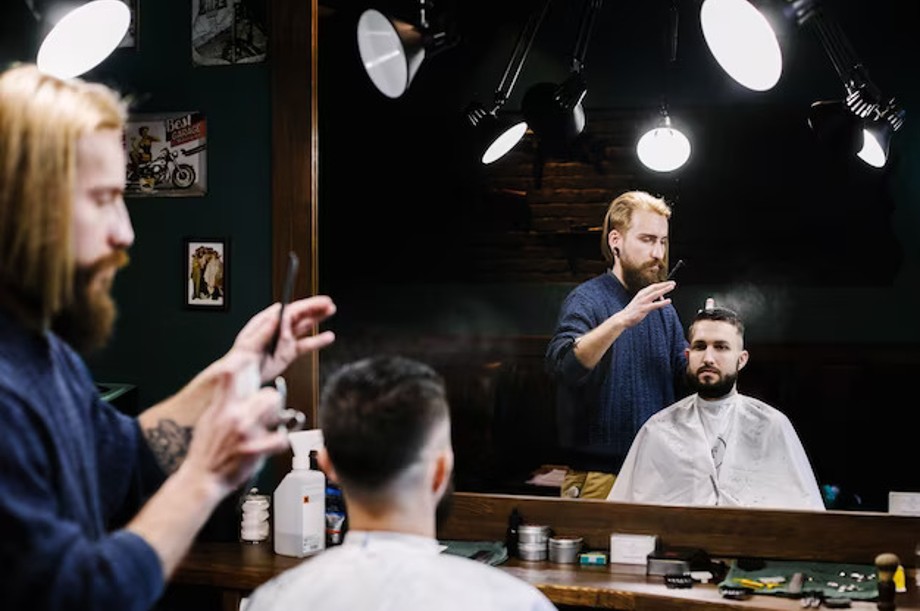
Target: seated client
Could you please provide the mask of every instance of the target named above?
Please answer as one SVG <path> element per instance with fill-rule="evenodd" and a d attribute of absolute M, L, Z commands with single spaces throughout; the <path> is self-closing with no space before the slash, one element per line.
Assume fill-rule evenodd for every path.
<path fill-rule="evenodd" d="M 449 497 L 453 463 L 449 410 L 444 381 L 432 368 L 415 360 L 384 355 L 344 365 L 326 381 L 320 403 L 320 423 L 326 447 L 316 457 L 323 470 L 342 487 L 350 524 L 342 545 L 321 552 L 256 589 L 246 611 L 320 610 L 325 611 L 421 610 L 556 611 L 556 607 L 536 587 L 500 569 L 464 557 L 443 553 L 435 536 L 439 506 Z"/>
<path fill-rule="evenodd" d="M 822 498 L 808 458 L 792 424 L 782 412 L 755 398 L 737 393 L 736 384 L 739 373 L 750 358 L 743 343 L 744 325 L 736 313 L 713 305 L 708 299 L 706 307 L 697 314 L 689 329 L 687 381 L 695 393 L 676 402 L 650 418 L 637 434 L 607 500 L 668 505 L 707 505 L 824 510 Z"/>

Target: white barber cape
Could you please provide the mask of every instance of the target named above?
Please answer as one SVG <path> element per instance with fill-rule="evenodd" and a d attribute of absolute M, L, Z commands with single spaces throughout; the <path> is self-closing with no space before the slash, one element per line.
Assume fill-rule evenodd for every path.
<path fill-rule="evenodd" d="M 669 505 L 728 506 L 821 510 L 825 509 L 815 477 L 804 449 L 790 421 L 783 413 L 758 399 L 734 392 L 726 397 L 710 402 L 695 394 L 678 401 L 650 418 L 637 434 L 607 499 L 613 501 Z"/>

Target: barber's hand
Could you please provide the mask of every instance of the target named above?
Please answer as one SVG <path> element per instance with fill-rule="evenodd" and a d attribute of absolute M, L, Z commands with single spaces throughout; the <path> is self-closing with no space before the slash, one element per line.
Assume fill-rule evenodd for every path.
<path fill-rule="evenodd" d="M 287 431 L 277 428 L 281 406 L 281 397 L 275 389 L 270 387 L 260 388 L 257 371 L 258 356 L 232 352 L 208 369 L 212 384 L 208 406 L 195 426 L 187 455 L 180 468 L 196 478 L 201 478 L 215 486 L 214 492 L 222 497 L 239 487 L 256 473 L 265 455 L 285 451 L 289 446 Z"/>
<path fill-rule="evenodd" d="M 277 326 L 280 303 L 276 303 L 253 316 L 240 332 L 235 340 L 232 351 L 242 351 L 257 355 L 261 358 L 260 375 L 262 382 L 267 382 L 282 374 L 293 361 L 306 353 L 318 350 L 332 343 L 335 338 L 333 331 L 326 331 L 313 335 L 314 331 L 320 323 L 335 313 L 336 306 L 329 296 L 320 295 L 305 298 L 290 303 L 285 307 L 276 349 L 272 355 L 264 355 Z"/>
<path fill-rule="evenodd" d="M 662 308 L 671 303 L 671 299 L 663 297 L 676 287 L 676 282 L 672 280 L 652 284 L 638 291 L 626 307 L 614 314 L 625 327 L 632 327 L 640 323 L 651 312 Z"/>

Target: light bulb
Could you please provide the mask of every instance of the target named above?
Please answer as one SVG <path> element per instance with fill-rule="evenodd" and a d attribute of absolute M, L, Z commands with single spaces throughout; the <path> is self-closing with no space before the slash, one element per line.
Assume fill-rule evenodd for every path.
<path fill-rule="evenodd" d="M 684 165 L 691 155 L 691 146 L 689 140 L 682 132 L 671 126 L 669 118 L 665 117 L 663 124 L 646 132 L 640 139 L 637 145 L 637 153 L 641 162 L 650 169 L 660 172 L 669 172 L 677 169 Z"/>

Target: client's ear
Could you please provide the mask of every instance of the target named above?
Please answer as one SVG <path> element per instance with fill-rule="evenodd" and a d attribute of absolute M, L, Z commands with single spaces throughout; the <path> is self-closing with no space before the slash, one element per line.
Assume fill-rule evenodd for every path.
<path fill-rule="evenodd" d="M 334 483 L 338 483 L 338 479 L 333 465 L 326 449 L 323 447 L 318 450 L 316 458 L 319 468 L 323 471 L 327 478 L 329 480 Z"/>
<path fill-rule="evenodd" d="M 434 470 L 431 483 L 432 491 L 440 498 L 444 493 L 450 481 L 454 462 L 454 456 L 451 448 L 447 447 L 438 453 L 434 462 Z"/>

